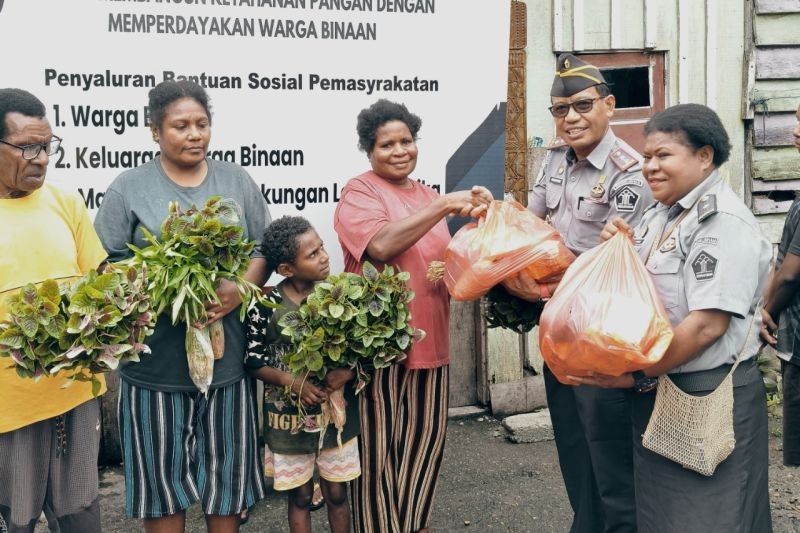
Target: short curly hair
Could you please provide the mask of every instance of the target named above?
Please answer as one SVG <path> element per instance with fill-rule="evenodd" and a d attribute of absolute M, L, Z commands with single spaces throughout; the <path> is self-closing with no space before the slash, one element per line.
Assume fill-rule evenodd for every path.
<path fill-rule="evenodd" d="M 414 140 L 418 139 L 417 135 L 423 122 L 420 117 L 410 112 L 404 104 L 396 103 L 382 98 L 369 107 L 361 110 L 357 118 L 357 131 L 359 139 L 358 144 L 360 150 L 370 153 L 374 147 L 377 131 L 382 126 L 388 122 L 397 120 L 405 123 L 409 129 Z"/>
<path fill-rule="evenodd" d="M 294 264 L 296 260 L 298 251 L 298 237 L 314 229 L 310 222 L 302 216 L 283 216 L 270 223 L 265 229 L 262 240 L 261 250 L 266 259 L 269 270 L 275 271 L 280 264 Z"/>
<path fill-rule="evenodd" d="M 5 88 L 0 90 L 0 139 L 5 139 L 7 133 L 6 128 L 6 115 L 10 113 L 19 113 L 27 117 L 44 118 L 46 113 L 44 104 L 35 96 L 31 93 L 22 89 L 14 88 Z"/>
<path fill-rule="evenodd" d="M 717 113 L 707 106 L 698 104 L 679 104 L 666 109 L 653 116 L 645 126 L 645 135 L 657 132 L 670 133 L 675 134 L 683 139 L 685 145 L 696 151 L 705 146 L 709 146 L 714 150 L 713 163 L 717 168 L 726 162 L 730 156 L 731 146 L 728 135 Z"/>
<path fill-rule="evenodd" d="M 187 80 L 169 80 L 160 83 L 149 91 L 149 117 L 150 125 L 160 129 L 163 123 L 167 107 L 174 102 L 183 98 L 191 98 L 198 102 L 204 109 L 209 119 L 209 124 L 212 116 L 209 97 L 204 88 L 194 82 Z"/>

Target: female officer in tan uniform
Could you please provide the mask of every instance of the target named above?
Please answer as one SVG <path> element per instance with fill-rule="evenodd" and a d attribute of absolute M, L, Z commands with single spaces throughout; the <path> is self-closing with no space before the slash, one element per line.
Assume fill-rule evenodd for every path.
<path fill-rule="evenodd" d="M 647 210 L 633 232 L 633 240 L 648 269 L 675 331 L 674 339 L 662 360 L 643 372 L 614 377 L 574 378 L 576 383 L 641 390 L 633 398 L 634 468 L 638 530 L 652 532 L 771 532 L 767 477 L 768 464 L 766 403 L 763 383 L 754 358 L 759 348 L 758 334 L 761 318 L 757 306 L 763 292 L 772 248 L 762 234 L 753 215 L 718 173 L 717 168 L 727 160 L 730 150 L 729 139 L 715 111 L 698 104 L 675 105 L 653 117 L 647 124 L 643 172 L 658 203 Z M 702 397 L 718 387 L 738 356 L 743 360 L 733 374 L 735 449 L 717 468 L 713 476 L 705 477 L 643 447 L 642 437 L 652 413 L 655 397 L 651 378 L 666 373 L 682 391 Z M 630 232 L 630 225 L 617 218 L 601 234 L 606 239 L 621 229 Z"/>

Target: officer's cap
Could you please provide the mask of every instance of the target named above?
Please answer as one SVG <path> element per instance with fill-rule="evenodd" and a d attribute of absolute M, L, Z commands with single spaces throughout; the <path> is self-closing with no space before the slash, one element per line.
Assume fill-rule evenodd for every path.
<path fill-rule="evenodd" d="M 568 97 L 590 87 L 607 83 L 598 68 L 568 53 L 564 53 L 559 56 L 557 62 L 557 69 L 552 86 L 550 95 L 553 97 Z"/>

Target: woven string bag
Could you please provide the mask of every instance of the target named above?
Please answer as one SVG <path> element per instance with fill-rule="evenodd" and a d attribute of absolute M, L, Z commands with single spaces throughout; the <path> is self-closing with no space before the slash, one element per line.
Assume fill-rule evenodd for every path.
<path fill-rule="evenodd" d="M 760 306 L 756 306 L 744 344 L 731 369 L 719 386 L 707 396 L 694 396 L 683 391 L 665 374 L 659 378 L 654 408 L 643 437 L 643 446 L 648 449 L 705 476 L 712 476 L 717 466 L 731 454 L 735 446 L 733 419 L 733 376 L 750 342 L 756 315 L 760 314 Z"/>

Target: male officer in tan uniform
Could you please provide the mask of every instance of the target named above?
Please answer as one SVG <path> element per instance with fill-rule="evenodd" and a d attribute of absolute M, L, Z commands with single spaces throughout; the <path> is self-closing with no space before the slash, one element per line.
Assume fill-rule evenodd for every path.
<path fill-rule="evenodd" d="M 577 255 L 601 243 L 599 236 L 607 220 L 620 216 L 633 225 L 654 199 L 641 173 L 641 157 L 633 148 L 615 136 L 609 125 L 615 106 L 615 100 L 599 70 L 570 54 L 562 54 L 557 61 L 558 68 L 551 90 L 551 108 L 558 137 L 550 146 L 541 173 L 529 198 L 529 207 L 537 216 L 547 219 L 561 234 L 566 244 Z M 562 385 L 545 366 L 544 378 L 562 473 L 574 516 L 571 532 L 636 532 L 633 478 L 629 391 Z M 540 297 L 547 299 L 555 286 L 538 285 Z M 520 296 L 531 291 L 532 286 L 519 293 L 511 282 L 509 289 Z"/>

